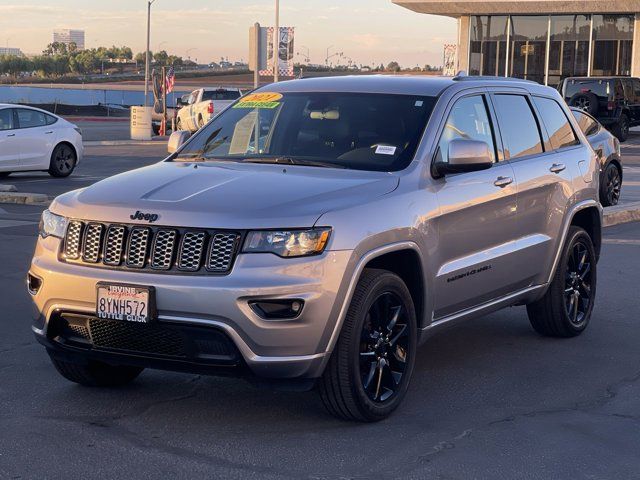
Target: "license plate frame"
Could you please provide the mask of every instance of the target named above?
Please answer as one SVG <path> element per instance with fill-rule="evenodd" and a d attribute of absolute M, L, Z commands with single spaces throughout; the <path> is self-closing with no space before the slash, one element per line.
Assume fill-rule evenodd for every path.
<path fill-rule="evenodd" d="M 157 318 L 155 287 L 151 286 L 101 281 L 96 284 L 96 301 L 95 314 L 98 319 L 144 324 L 154 323 Z M 107 299 L 115 300 L 117 296 L 124 296 L 125 305 L 118 305 L 117 311 L 122 307 L 122 311 L 115 312 L 113 303 L 108 304 Z M 145 308 L 137 302 L 145 302 L 146 299 L 146 304 Z M 101 305 L 100 299 L 105 298 L 105 303 Z M 107 295 L 101 294 L 106 289 Z M 101 309 L 102 305 L 108 308 Z"/>

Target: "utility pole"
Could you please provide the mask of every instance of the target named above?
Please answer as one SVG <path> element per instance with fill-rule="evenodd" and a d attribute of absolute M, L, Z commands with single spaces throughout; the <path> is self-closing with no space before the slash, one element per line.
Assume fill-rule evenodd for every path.
<path fill-rule="evenodd" d="M 156 0 L 148 0 L 147 5 L 147 37 L 145 57 L 145 106 L 148 106 L 148 87 L 149 77 L 150 55 L 149 51 L 150 47 L 150 22 L 151 6 Z"/>
<path fill-rule="evenodd" d="M 274 53 L 273 51 L 274 74 L 274 83 L 279 81 L 279 55 L 280 39 L 279 16 L 279 0 L 275 0 L 275 26 L 273 38 L 273 45 Z"/>

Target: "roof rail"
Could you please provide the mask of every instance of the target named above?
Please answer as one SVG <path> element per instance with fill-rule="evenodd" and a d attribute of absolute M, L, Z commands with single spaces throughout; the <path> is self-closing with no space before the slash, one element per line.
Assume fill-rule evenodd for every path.
<path fill-rule="evenodd" d="M 527 80 L 518 78 L 511 77 L 495 76 L 468 76 L 457 76 L 452 79 L 455 81 L 470 81 L 485 80 L 504 81 L 523 82 L 528 83 L 539 84 L 531 80 Z"/>

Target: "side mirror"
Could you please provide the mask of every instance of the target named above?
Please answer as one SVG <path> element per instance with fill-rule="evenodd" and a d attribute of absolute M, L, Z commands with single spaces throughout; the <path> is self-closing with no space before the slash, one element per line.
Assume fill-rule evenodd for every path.
<path fill-rule="evenodd" d="M 487 142 L 467 139 L 454 139 L 449 143 L 448 150 L 448 162 L 436 162 L 434 165 L 434 173 L 439 177 L 449 174 L 470 172 L 484 170 L 490 168 L 493 164 L 492 153 Z"/>
<path fill-rule="evenodd" d="M 184 105 L 184 104 L 181 98 L 176 98 L 176 106 L 179 107 L 185 106 Z"/>
<path fill-rule="evenodd" d="M 188 131 L 181 130 L 173 132 L 169 138 L 168 142 L 167 151 L 171 154 L 177 151 L 190 137 L 190 132 Z"/>

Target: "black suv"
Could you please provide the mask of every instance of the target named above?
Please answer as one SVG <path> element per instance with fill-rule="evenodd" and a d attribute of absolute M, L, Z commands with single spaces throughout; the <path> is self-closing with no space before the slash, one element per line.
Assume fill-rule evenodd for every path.
<path fill-rule="evenodd" d="M 568 77 L 560 84 L 559 89 L 566 102 L 571 106 L 582 109 L 594 117 L 609 130 L 622 142 L 627 140 L 630 127 L 640 125 L 640 79 L 628 77 Z"/>

